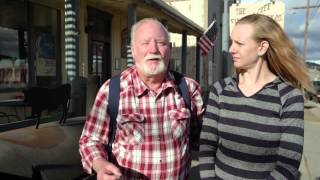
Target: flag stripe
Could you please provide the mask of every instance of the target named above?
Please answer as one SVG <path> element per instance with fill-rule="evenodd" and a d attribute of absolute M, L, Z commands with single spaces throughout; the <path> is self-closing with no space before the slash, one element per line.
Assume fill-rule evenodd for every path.
<path fill-rule="evenodd" d="M 200 49 L 200 52 L 202 56 L 204 56 L 208 54 L 210 50 L 214 47 L 214 41 L 216 37 L 217 30 L 216 28 L 215 19 L 210 25 L 203 35 L 200 38 L 198 43 L 197 43 Z"/>
<path fill-rule="evenodd" d="M 211 50 L 209 49 L 202 44 L 203 43 L 198 43 L 199 47 L 200 47 L 201 55 L 205 55 Z"/>
<path fill-rule="evenodd" d="M 201 44 L 206 48 L 210 50 L 214 45 L 211 41 L 210 43 L 210 40 L 208 38 L 204 37 L 205 38 L 201 39 Z"/>

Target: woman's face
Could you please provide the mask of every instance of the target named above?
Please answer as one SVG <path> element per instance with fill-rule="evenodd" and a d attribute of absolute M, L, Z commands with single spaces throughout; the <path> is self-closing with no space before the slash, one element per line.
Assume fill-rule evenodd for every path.
<path fill-rule="evenodd" d="M 250 24 L 237 24 L 234 28 L 231 34 L 231 45 L 229 49 L 229 51 L 231 54 L 233 62 L 234 67 L 237 69 L 241 69 L 246 70 L 251 68 L 255 66 L 259 59 L 259 54 L 258 56 L 259 48 L 259 43 L 256 42 L 253 38 L 254 33 L 254 29 L 252 25 Z"/>

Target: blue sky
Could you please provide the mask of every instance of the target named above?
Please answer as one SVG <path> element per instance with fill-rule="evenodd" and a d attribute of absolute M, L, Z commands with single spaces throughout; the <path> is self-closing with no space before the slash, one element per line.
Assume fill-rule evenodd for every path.
<path fill-rule="evenodd" d="M 286 10 L 285 13 L 285 31 L 291 39 L 302 54 L 304 49 L 304 37 L 305 21 L 306 9 L 293 9 L 293 7 L 299 7 L 307 5 L 307 0 L 284 0 Z M 315 62 L 320 64 L 320 8 L 310 8 L 309 21 L 308 33 L 307 50 L 307 60 Z M 267 2 L 271 2 L 268 0 L 241 0 L 241 3 L 249 3 L 260 2 L 260 3 Z M 320 5 L 320 0 L 310 0 L 310 5 Z"/>

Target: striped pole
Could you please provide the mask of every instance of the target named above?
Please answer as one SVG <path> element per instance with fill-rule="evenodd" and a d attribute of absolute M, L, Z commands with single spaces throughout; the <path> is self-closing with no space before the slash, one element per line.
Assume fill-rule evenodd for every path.
<path fill-rule="evenodd" d="M 131 67 L 134 64 L 132 55 L 130 43 L 131 41 L 131 37 L 130 31 L 131 33 L 131 28 L 136 22 L 137 18 L 136 9 L 136 4 L 132 3 L 129 3 L 128 6 L 128 25 L 127 23 L 128 27 L 128 31 L 127 48 L 127 67 Z"/>
<path fill-rule="evenodd" d="M 68 80 L 71 81 L 78 75 L 77 68 L 78 70 L 77 64 L 78 64 L 77 60 L 78 54 L 77 44 L 78 40 L 78 34 L 77 27 L 76 23 L 77 23 L 76 17 L 77 17 L 75 5 L 75 1 L 78 1 L 76 0 L 65 0 L 65 66 L 67 74 Z"/>
<path fill-rule="evenodd" d="M 131 46 L 129 45 L 127 45 L 127 67 L 129 67 L 133 66 L 134 62 L 133 64 L 133 59 L 131 50 Z"/>

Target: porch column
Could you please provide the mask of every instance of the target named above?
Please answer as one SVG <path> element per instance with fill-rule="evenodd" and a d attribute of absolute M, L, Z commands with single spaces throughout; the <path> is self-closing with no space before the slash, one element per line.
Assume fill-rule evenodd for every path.
<path fill-rule="evenodd" d="M 65 66 L 67 74 L 68 81 L 72 81 L 74 79 L 79 76 L 79 34 L 77 22 L 78 22 L 78 18 L 79 14 L 78 15 L 79 0 L 65 0 Z"/>
<path fill-rule="evenodd" d="M 196 81 L 200 83 L 200 78 L 201 74 L 200 69 L 200 63 L 201 65 L 200 60 L 200 51 L 199 46 L 200 45 L 196 44 Z M 196 42 L 199 42 L 199 39 L 201 38 L 197 37 L 196 40 Z"/>
<path fill-rule="evenodd" d="M 136 4 L 132 3 L 130 4 L 128 4 L 128 23 L 127 27 L 128 25 L 127 31 L 128 29 L 127 49 L 127 67 L 131 67 L 134 64 L 131 51 L 131 28 L 136 22 Z"/>
<path fill-rule="evenodd" d="M 175 70 L 174 64 L 176 63 L 174 61 L 176 60 L 173 58 L 172 57 L 172 49 L 171 50 L 171 55 L 169 63 L 168 68 L 172 70 Z M 169 33 L 169 37 L 170 35 L 169 29 L 168 26 L 168 20 L 164 19 L 161 19 L 160 21 L 162 24 L 167 30 Z M 172 48 L 172 43 L 170 42 L 169 42 L 170 44 L 170 48 Z"/>
<path fill-rule="evenodd" d="M 183 74 L 186 74 L 186 69 L 187 53 L 187 31 L 183 31 L 182 34 L 182 39 L 181 54 L 181 70 Z"/>

